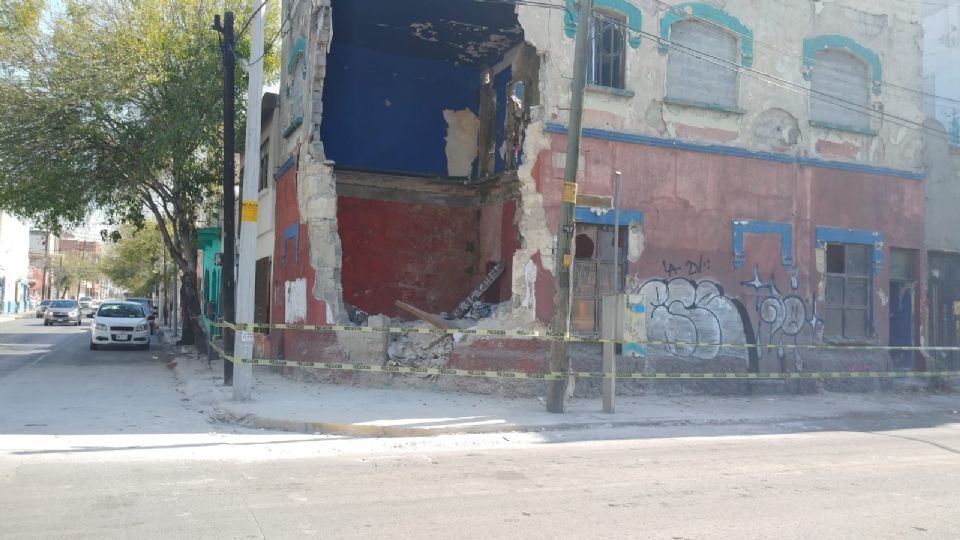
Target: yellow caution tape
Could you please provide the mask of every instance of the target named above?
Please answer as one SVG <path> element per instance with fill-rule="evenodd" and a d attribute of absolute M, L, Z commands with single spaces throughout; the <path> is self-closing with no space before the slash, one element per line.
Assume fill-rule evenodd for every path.
<path fill-rule="evenodd" d="M 558 380 L 566 377 L 604 379 L 608 378 L 625 379 L 689 379 L 712 380 L 763 380 L 897 378 L 960 377 L 960 371 L 896 372 L 862 371 L 848 372 L 764 372 L 760 373 L 726 372 L 700 373 L 670 372 L 659 373 L 619 371 L 615 374 L 600 372 L 528 372 L 484 370 L 470 370 L 446 368 L 429 368 L 332 362 L 318 362 L 271 359 L 242 359 L 227 355 L 223 349 L 211 343 L 211 347 L 227 361 L 248 365 L 280 367 L 289 367 L 335 371 L 346 371 L 387 374 L 439 375 L 522 380 Z"/>
<path fill-rule="evenodd" d="M 723 349 L 772 349 L 795 350 L 872 350 L 895 351 L 947 352 L 960 352 L 960 346 L 910 346 L 864 345 L 798 344 L 751 344 L 713 343 L 674 341 L 646 341 L 640 342 L 576 336 L 531 330 L 470 329 L 450 329 L 407 327 L 290 324 L 272 324 L 252 323 L 248 324 L 208 321 L 211 326 L 219 328 L 227 328 L 237 331 L 272 330 L 291 330 L 327 333 L 341 332 L 383 334 L 417 334 L 534 339 L 573 343 L 657 346 L 669 346 L 687 348 L 705 346 Z"/>

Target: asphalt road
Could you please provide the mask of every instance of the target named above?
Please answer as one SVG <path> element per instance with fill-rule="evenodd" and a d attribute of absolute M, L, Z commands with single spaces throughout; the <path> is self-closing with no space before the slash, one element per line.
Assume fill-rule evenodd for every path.
<path fill-rule="evenodd" d="M 28 321 L 0 325 L 0 462 L 0 538 L 379 538 L 402 539 L 439 538 L 648 538 L 672 540 L 714 538 L 960 538 L 960 426 L 945 416 L 836 421 L 813 429 L 696 427 L 617 429 L 559 433 L 437 437 L 428 439 L 354 440 L 333 437 L 254 432 L 210 424 L 197 404 L 183 402 L 161 352 L 87 350 L 86 334 L 70 327 L 48 331 Z"/>

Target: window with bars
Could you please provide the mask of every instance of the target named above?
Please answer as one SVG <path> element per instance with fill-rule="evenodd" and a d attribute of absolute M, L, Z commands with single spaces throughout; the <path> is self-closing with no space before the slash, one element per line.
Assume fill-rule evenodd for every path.
<path fill-rule="evenodd" d="M 826 303 L 825 310 L 824 333 L 825 337 L 852 339 L 868 338 L 870 324 L 869 301 L 871 292 L 870 273 L 870 245 L 826 244 L 827 278 L 825 296 Z"/>
<path fill-rule="evenodd" d="M 624 273 L 623 269 L 626 242 L 625 227 L 620 227 L 620 254 L 616 269 L 613 264 L 614 254 L 614 227 L 609 225 L 585 224 L 577 223 L 576 228 L 574 269 L 572 297 L 571 328 L 574 333 L 596 335 L 600 333 L 600 320 L 601 300 L 603 295 L 616 292 L 616 284 L 622 287 Z"/>
<path fill-rule="evenodd" d="M 258 189 L 261 191 L 267 189 L 269 185 L 269 146 L 270 142 L 268 138 L 267 140 L 263 142 L 260 148 L 259 179 L 259 184 Z"/>
<path fill-rule="evenodd" d="M 598 11 L 593 20 L 591 39 L 591 62 L 588 74 L 588 82 L 600 86 L 625 90 L 626 18 L 612 12 Z"/>

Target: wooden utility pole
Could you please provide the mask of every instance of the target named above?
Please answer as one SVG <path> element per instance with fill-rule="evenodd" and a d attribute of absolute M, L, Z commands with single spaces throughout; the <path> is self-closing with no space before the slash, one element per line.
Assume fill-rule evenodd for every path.
<path fill-rule="evenodd" d="M 235 138 L 235 74 L 234 13 L 227 10 L 221 27 L 219 16 L 215 17 L 213 28 L 223 34 L 221 50 L 223 59 L 224 133 L 224 157 L 223 198 L 222 218 L 223 250 L 221 273 L 221 312 L 225 321 L 235 323 L 235 287 L 236 281 L 235 248 L 236 238 L 235 215 L 235 186 L 236 182 L 234 146 Z M 223 333 L 225 352 L 232 356 L 234 344 L 234 332 L 226 327 Z M 233 386 L 233 363 L 224 360 L 224 385 Z M 259 111 L 255 111 L 251 114 L 259 115 Z"/>
<path fill-rule="evenodd" d="M 571 94 L 570 115 L 560 223 L 558 228 L 555 267 L 555 289 L 552 319 L 552 332 L 556 335 L 567 336 L 569 332 L 570 294 L 573 259 L 572 247 L 575 230 L 575 215 L 584 95 L 592 29 L 591 24 L 593 0 L 579 0 L 579 13 Z M 547 412 L 564 413 L 564 401 L 566 390 L 566 378 L 548 381 L 546 406 Z M 565 373 L 569 371 L 568 343 L 564 341 L 553 341 L 551 347 L 550 372 Z"/>

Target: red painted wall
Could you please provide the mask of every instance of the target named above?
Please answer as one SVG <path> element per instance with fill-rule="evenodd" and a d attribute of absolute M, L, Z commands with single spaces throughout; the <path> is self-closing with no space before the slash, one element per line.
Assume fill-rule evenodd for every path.
<path fill-rule="evenodd" d="M 397 299 L 432 313 L 451 312 L 482 278 L 485 270 L 481 260 L 480 217 L 478 209 L 449 206 L 340 197 L 338 201 L 338 222 L 343 251 L 342 283 L 345 301 L 371 314 L 384 314 L 395 317 L 412 318 L 393 305 Z"/>
<path fill-rule="evenodd" d="M 751 279 L 757 267 L 765 281 L 775 280 L 778 290 L 813 300 L 822 277 L 815 266 L 815 234 L 818 226 L 883 232 L 885 239 L 885 262 L 891 247 L 923 249 L 924 182 L 896 177 L 790 164 L 585 138 L 583 142 L 584 172 L 579 180 L 579 192 L 597 195 L 613 195 L 613 171 L 622 171 L 622 209 L 644 211 L 644 252 L 639 261 L 630 264 L 627 272 L 639 281 L 677 277 L 695 280 L 708 278 L 723 286 L 726 295 L 741 300 L 755 324 L 758 316 L 754 307 L 756 296 L 741 284 Z M 742 269 L 734 269 L 732 253 L 732 222 L 737 219 L 784 222 L 793 224 L 793 255 L 798 274 L 798 289 L 791 289 L 792 271 L 785 271 L 780 264 L 779 242 L 775 237 L 745 235 L 746 260 Z M 552 148 L 539 154 L 534 170 L 536 184 L 544 196 L 549 230 L 557 230 L 563 171 L 553 167 L 553 153 L 565 153 L 566 136 L 551 134 Z M 887 263 L 875 276 L 873 317 L 877 342 L 885 345 L 888 333 L 888 308 L 883 302 L 883 295 L 888 293 L 888 267 Z M 537 279 L 538 319 L 547 323 L 552 302 L 551 281 Z M 924 286 L 919 283 L 917 313 L 922 313 Z"/>

